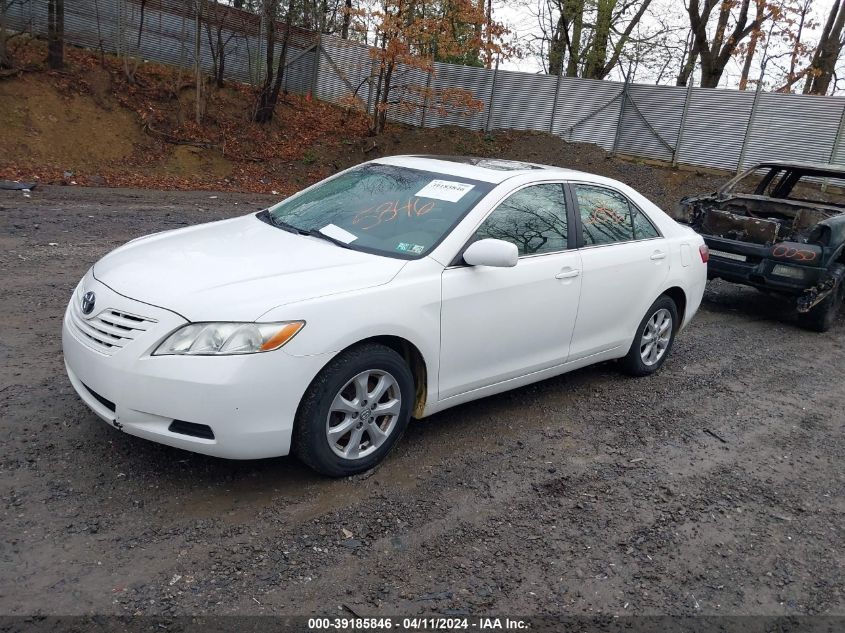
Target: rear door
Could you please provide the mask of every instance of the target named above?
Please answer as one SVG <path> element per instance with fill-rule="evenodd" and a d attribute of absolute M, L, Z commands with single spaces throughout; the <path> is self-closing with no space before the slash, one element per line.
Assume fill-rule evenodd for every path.
<path fill-rule="evenodd" d="M 574 330 L 569 359 L 575 360 L 615 348 L 629 345 L 645 312 L 662 290 L 669 271 L 670 253 L 668 244 L 645 214 L 620 192 L 605 186 L 573 183 L 570 189 L 577 209 L 576 218 L 578 242 L 582 266 L 582 283 L 578 317 Z"/>

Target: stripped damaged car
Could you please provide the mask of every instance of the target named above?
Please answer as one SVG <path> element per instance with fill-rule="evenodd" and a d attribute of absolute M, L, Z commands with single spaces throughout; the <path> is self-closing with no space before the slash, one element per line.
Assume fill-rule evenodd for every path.
<path fill-rule="evenodd" d="M 845 282 L 845 166 L 783 162 L 767 162 L 759 164 L 730 180 L 713 194 L 682 198 L 678 220 L 687 224 L 703 236 L 710 250 L 708 276 L 746 285 L 795 298 L 799 324 L 821 333 L 832 326 L 842 302 Z"/>

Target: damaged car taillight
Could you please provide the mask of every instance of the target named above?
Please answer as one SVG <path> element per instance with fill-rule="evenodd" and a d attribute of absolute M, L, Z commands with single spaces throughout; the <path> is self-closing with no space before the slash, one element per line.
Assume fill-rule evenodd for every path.
<path fill-rule="evenodd" d="M 702 262 L 706 264 L 709 260 L 710 253 L 709 248 L 706 244 L 699 245 L 699 251 Z"/>

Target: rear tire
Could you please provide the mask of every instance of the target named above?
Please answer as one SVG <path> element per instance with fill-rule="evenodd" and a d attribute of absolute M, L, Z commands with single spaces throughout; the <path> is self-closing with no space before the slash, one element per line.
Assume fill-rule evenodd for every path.
<path fill-rule="evenodd" d="M 333 359 L 313 380 L 299 406 L 293 432 L 293 453 L 318 473 L 333 477 L 344 477 L 367 471 L 382 461 L 404 432 L 408 424 L 415 395 L 413 376 L 406 362 L 397 352 L 383 345 L 370 343 L 353 347 Z"/>
<path fill-rule="evenodd" d="M 629 375 L 640 377 L 650 375 L 658 371 L 662 367 L 672 348 L 676 331 L 679 326 L 678 314 L 675 302 L 666 295 L 661 295 L 647 311 L 639 325 L 635 336 L 627 355 L 622 359 L 620 365 L 622 370 Z"/>
<path fill-rule="evenodd" d="M 842 280 L 826 298 L 807 312 L 798 314 L 798 322 L 801 327 L 813 331 L 822 333 L 828 331 L 834 324 L 845 295 L 845 277 L 839 276 Z M 841 264 L 834 264 L 831 268 L 831 272 L 841 273 L 845 267 Z"/>

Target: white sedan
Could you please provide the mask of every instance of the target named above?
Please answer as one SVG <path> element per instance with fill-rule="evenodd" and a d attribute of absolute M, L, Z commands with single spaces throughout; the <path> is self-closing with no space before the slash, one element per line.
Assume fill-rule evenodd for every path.
<path fill-rule="evenodd" d="M 247 459 L 295 454 L 320 473 L 340 477 L 367 470 L 383 459 L 399 439 L 412 417 L 423 418 L 452 406 L 555 376 L 594 363 L 618 358 L 628 374 L 651 375 L 667 360 L 675 336 L 698 310 L 706 281 L 707 249 L 699 235 L 678 224 L 636 191 L 614 180 L 570 170 L 516 162 L 467 158 L 405 156 L 379 159 L 339 173 L 257 214 L 141 237 L 106 255 L 88 271 L 74 292 L 63 321 L 63 346 L 68 378 L 84 402 L 110 425 L 130 434 L 183 449 L 226 458 Z"/>

